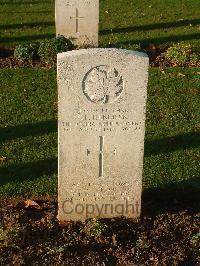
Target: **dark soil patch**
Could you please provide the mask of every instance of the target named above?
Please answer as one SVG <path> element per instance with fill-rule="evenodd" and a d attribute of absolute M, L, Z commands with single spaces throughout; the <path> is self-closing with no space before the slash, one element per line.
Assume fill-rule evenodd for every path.
<path fill-rule="evenodd" d="M 155 202 L 147 200 L 150 195 L 143 198 L 144 202 L 143 213 L 139 222 L 124 218 L 107 220 L 100 220 L 99 224 L 107 226 L 99 235 L 91 234 L 87 223 L 69 223 L 63 227 L 58 222 L 56 218 L 57 212 L 57 203 L 55 198 L 42 198 L 34 200 L 40 205 L 40 209 L 29 208 L 25 208 L 20 199 L 14 200 L 0 200 L 0 265 L 98 265 L 200 265 L 200 213 L 198 213 L 198 206 L 187 206 L 187 210 L 183 210 L 183 206 L 179 209 L 179 203 L 172 203 L 177 207 L 170 210 L 164 207 L 166 211 L 162 212 L 154 208 Z M 151 214 L 147 210 L 152 209 L 155 210 Z"/>
<path fill-rule="evenodd" d="M 14 50 L 12 49 L 0 47 L 0 69 L 5 68 L 10 68 L 29 67 L 42 67 L 49 68 L 57 66 L 55 61 L 54 64 L 47 64 L 38 60 L 34 60 L 33 62 L 29 62 L 23 63 L 18 60 L 14 57 Z M 141 48 L 149 55 L 150 60 L 150 64 L 153 66 L 160 66 L 160 61 L 162 62 L 161 63 L 161 65 L 163 65 L 163 61 L 162 57 L 161 60 L 159 61 L 158 59 L 161 54 L 166 50 L 166 47 L 160 47 L 154 45 L 154 44 L 150 44 Z"/>
<path fill-rule="evenodd" d="M 0 69 L 7 68 L 12 68 L 29 67 L 35 67 L 50 68 L 55 66 L 55 64 L 53 65 L 48 64 L 40 61 L 39 60 L 35 60 L 32 62 L 27 62 L 23 63 L 18 60 L 14 57 L 14 49 L 4 48 L 5 47 L 0 47 Z"/>
<path fill-rule="evenodd" d="M 37 58 L 38 59 L 31 61 L 33 62 L 21 62 L 14 57 L 14 49 L 0 47 L 0 69 L 5 68 L 17 68 L 24 67 L 49 68 L 56 67 L 56 61 L 52 63 L 48 63 L 42 62 Z M 149 57 L 150 62 L 150 66 L 154 67 L 158 67 L 162 69 L 166 67 L 175 67 L 175 65 L 171 62 L 166 60 L 165 55 L 165 51 L 167 50 L 168 46 L 163 46 L 165 45 L 159 46 L 155 45 L 150 43 L 150 44 L 141 47 L 143 52 L 147 53 Z M 200 67 L 200 62 L 195 63 L 197 64 L 190 65 L 190 63 L 186 63 L 183 67 Z"/>
<path fill-rule="evenodd" d="M 49 68 L 54 67 L 54 65 L 50 65 L 42 62 L 40 61 L 34 61 L 30 63 L 28 62 L 23 63 L 18 60 L 12 55 L 8 57 L 3 59 L 0 59 L 0 69 L 5 68 L 13 68 L 32 67 L 41 68 L 39 67 L 44 68 Z"/>
<path fill-rule="evenodd" d="M 13 54 L 13 50 L 12 50 L 8 48 L 0 47 L 0 59 L 6 58 L 12 55 Z"/>

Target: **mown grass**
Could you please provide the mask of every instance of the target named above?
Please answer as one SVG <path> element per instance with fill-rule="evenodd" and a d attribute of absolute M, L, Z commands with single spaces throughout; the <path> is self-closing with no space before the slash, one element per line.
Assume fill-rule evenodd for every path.
<path fill-rule="evenodd" d="M 166 1 L 160 0 L 145 0 L 141 1 L 137 0 L 100 0 L 100 46 L 104 47 L 111 46 L 134 49 L 135 44 L 145 44 L 149 43 L 162 44 L 184 41 L 192 43 L 199 44 L 200 34 L 200 20 L 199 16 L 200 2 L 196 0 L 170 0 Z M 13 46 L 19 43 L 34 41 L 55 36 L 54 0 L 1 0 L 0 5 L 0 41 L 1 45 Z"/>
<path fill-rule="evenodd" d="M 2 0 L 0 3 L 0 43 L 8 46 L 12 46 L 20 43 L 27 42 L 35 41 L 46 38 L 49 38 L 55 35 L 54 8 L 54 0 Z"/>
<path fill-rule="evenodd" d="M 1 172 L 0 176 L 1 190 L 0 194 L 7 194 L 12 195 L 28 193 L 34 194 L 55 193 L 56 189 L 57 163 L 57 125 L 56 121 L 57 111 L 56 80 L 56 72 L 37 69 L 17 69 L 15 70 L 1 70 L 0 73 L 2 86 L 1 91 L 1 127 L 0 131 L 1 141 L 1 154 L 9 159 L 7 162 L 1 162 Z"/>
<path fill-rule="evenodd" d="M 57 193 L 57 100 L 56 75 L 55 70 L 25 69 L 4 69 L 0 70 L 1 90 L 0 120 L 1 124 L 0 133 L 0 156 L 8 159 L 0 161 L 0 196 L 22 196 L 51 195 Z M 162 72 L 158 69 L 150 69 L 149 77 L 147 113 L 145 148 L 144 173 L 144 190 L 148 189 L 174 187 L 192 188 L 200 190 L 200 184 L 199 180 L 200 170 L 200 80 L 200 69 L 194 68 L 184 69 L 180 68 L 169 68 Z"/>

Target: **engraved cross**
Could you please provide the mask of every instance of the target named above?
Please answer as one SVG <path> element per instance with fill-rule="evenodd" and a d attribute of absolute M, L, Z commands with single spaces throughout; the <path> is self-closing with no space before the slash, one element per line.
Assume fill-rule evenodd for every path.
<path fill-rule="evenodd" d="M 99 177 L 103 177 L 104 173 L 104 138 L 105 138 L 104 136 L 100 136 L 99 138 L 100 140 L 100 144 L 99 148 L 100 146 L 99 153 Z M 115 149 L 109 153 L 113 154 L 111 155 L 116 155 L 116 149 Z M 87 156 L 89 156 L 91 152 L 88 148 L 87 151 Z"/>
<path fill-rule="evenodd" d="M 104 149 L 104 136 L 100 136 L 100 146 L 99 161 L 99 177 L 103 177 L 103 173 L 104 159 L 103 161 L 104 157 L 103 159 L 104 155 L 103 153 Z"/>
<path fill-rule="evenodd" d="M 77 9 L 76 7 L 76 16 L 74 17 L 70 17 L 70 19 L 75 19 L 76 21 L 76 33 L 78 33 L 79 19 L 85 18 L 83 17 L 79 17 L 78 7 Z"/>

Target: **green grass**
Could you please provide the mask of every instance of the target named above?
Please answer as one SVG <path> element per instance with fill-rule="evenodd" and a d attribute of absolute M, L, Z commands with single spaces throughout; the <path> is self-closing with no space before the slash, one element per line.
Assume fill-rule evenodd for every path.
<path fill-rule="evenodd" d="M 145 172 L 144 185 L 147 187 L 165 186 L 171 183 L 179 183 L 178 186 L 181 186 L 181 181 L 196 180 L 195 187 L 198 183 L 200 189 L 200 138 L 200 78 L 197 69 L 193 69 L 167 68 L 163 74 L 157 69 L 150 70 L 148 97 L 147 119 L 146 130 L 145 155 L 145 163 L 144 174 Z"/>
<path fill-rule="evenodd" d="M 7 162 L 1 162 L 0 179 L 1 186 L 0 191 L 0 195 L 5 194 L 13 195 L 28 193 L 33 194 L 55 193 L 56 189 L 57 165 L 57 134 L 56 136 L 57 125 L 56 121 L 57 111 L 56 80 L 56 73 L 53 71 L 34 69 L 18 69 L 14 70 L 1 70 L 0 73 L 2 86 L 1 91 L 1 128 L 0 130 L 1 140 L 0 154 L 11 159 Z"/>
<path fill-rule="evenodd" d="M 51 194 L 56 194 L 57 188 L 57 103 L 56 74 L 54 70 L 30 69 L 23 69 L 4 69 L 0 70 L 1 90 L 0 121 L 1 126 L 0 131 L 0 156 L 8 157 L 9 161 L 0 161 L 0 196 L 29 196 Z M 159 69 L 150 69 L 149 76 L 148 96 L 146 130 L 144 172 L 144 189 L 165 188 L 169 186 L 179 187 L 184 186 L 200 190 L 199 178 L 200 174 L 200 96 L 200 69 L 194 68 L 187 69 L 175 68 L 167 68 L 163 74 Z"/>
<path fill-rule="evenodd" d="M 0 3 L 0 35 L 1 43 L 4 43 L 6 45 L 13 45 L 24 42 L 28 42 L 42 39 L 51 37 L 55 35 L 54 10 L 54 0 L 12 0 L 2 0 Z"/>
<path fill-rule="evenodd" d="M 1 88 L 0 101 L 0 157 L 7 157 L 6 161 L 0 161 L 0 196 L 29 196 L 51 194 L 56 194 L 57 190 L 57 115 L 56 74 L 54 70 L 34 69 L 0 69 Z M 167 68 L 163 74 L 159 69 L 150 69 L 149 78 L 147 114 L 144 168 L 144 190 L 170 187 L 187 188 L 191 187 L 193 191 L 200 190 L 199 178 L 200 174 L 200 132 L 200 80 L 199 69 L 191 68 L 187 69 L 175 68 Z M 152 43 L 164 45 L 183 41 L 199 46 L 200 36 L 200 21 L 199 17 L 200 1 L 194 0 L 142 0 L 100 0 L 100 47 L 120 47 L 133 50 L 136 44 L 143 44 Z M 0 46 L 13 46 L 20 43 L 35 41 L 55 36 L 54 7 L 54 0 L 0 0 Z"/>
<path fill-rule="evenodd" d="M 200 1 L 196 0 L 170 0 L 166 1 L 162 0 L 116 0 L 100 0 L 100 46 L 104 47 L 111 46 L 133 49 L 135 45 L 139 43 L 143 44 L 148 43 L 163 44 L 184 41 L 191 43 L 199 44 L 200 36 L 200 20 L 199 15 L 200 5 Z M 13 46 L 19 43 L 28 42 L 50 37 L 55 35 L 54 0 L 1 0 L 0 5 L 0 41 L 1 45 Z"/>

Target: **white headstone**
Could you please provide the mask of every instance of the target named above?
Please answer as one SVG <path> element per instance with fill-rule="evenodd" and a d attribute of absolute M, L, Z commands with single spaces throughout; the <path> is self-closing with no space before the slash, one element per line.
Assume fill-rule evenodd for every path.
<path fill-rule="evenodd" d="M 81 46 L 85 46 L 98 47 L 98 34 L 99 12 L 99 0 L 56 0 L 55 4 L 56 6 L 56 35 L 62 35 L 68 38 L 71 38 L 75 45 Z"/>
<path fill-rule="evenodd" d="M 147 93 L 148 65 L 149 60 L 146 54 L 132 51 L 117 49 L 87 49 L 58 54 L 58 83 L 59 113 L 58 117 L 59 125 L 59 170 L 58 199 L 59 205 L 58 218 L 61 222 L 72 220 L 83 220 L 93 217 L 109 218 L 118 216 L 133 217 L 140 216 L 142 180 L 146 101 Z"/>

